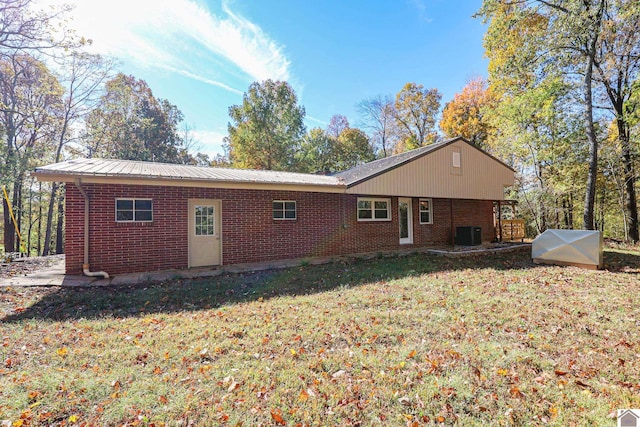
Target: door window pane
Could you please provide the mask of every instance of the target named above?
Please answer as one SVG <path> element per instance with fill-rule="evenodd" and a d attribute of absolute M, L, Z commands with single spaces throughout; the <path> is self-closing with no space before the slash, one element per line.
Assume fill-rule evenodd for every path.
<path fill-rule="evenodd" d="M 409 238 L 408 215 L 408 208 L 407 203 L 399 203 L 399 216 L 400 234 L 400 238 Z"/>
<path fill-rule="evenodd" d="M 195 206 L 195 235 L 199 236 L 214 235 L 215 233 L 215 211 L 214 206 Z"/>

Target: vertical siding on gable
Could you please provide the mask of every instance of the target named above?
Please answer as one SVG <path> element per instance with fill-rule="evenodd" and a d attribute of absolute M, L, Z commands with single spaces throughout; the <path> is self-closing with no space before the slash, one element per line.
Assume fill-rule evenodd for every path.
<path fill-rule="evenodd" d="M 391 194 L 408 197 L 429 197 L 486 200 L 504 200 L 504 187 L 514 185 L 514 172 L 499 162 L 468 144 L 461 142 L 448 145 L 411 162 L 354 186 L 346 191 L 352 194 L 361 194 L 378 195 Z M 460 173 L 453 173 L 452 161 L 453 153 L 456 149 L 460 151 L 461 157 L 461 166 Z"/>

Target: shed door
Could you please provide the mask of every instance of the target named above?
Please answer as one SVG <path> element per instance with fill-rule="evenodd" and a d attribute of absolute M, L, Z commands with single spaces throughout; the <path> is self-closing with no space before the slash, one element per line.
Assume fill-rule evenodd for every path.
<path fill-rule="evenodd" d="M 399 198 L 398 200 L 399 216 L 398 214 L 399 222 L 399 226 L 400 244 L 413 244 L 413 229 L 412 206 L 412 202 L 411 198 Z"/>
<path fill-rule="evenodd" d="M 189 217 L 188 221 L 189 233 L 188 235 L 189 267 L 221 265 L 221 203 L 219 200 L 197 199 L 189 199 Z"/>

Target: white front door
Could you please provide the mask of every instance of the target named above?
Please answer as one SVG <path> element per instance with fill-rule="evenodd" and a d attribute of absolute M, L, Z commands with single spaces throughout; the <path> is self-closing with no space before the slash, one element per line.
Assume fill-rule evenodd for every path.
<path fill-rule="evenodd" d="M 199 199 L 190 199 L 188 202 L 188 213 L 189 217 L 188 222 L 189 231 L 188 238 L 188 257 L 189 267 L 221 265 L 221 203 L 219 200 Z"/>
<path fill-rule="evenodd" d="M 399 222 L 399 226 L 400 244 L 413 244 L 413 229 L 412 206 L 412 202 L 411 198 L 398 198 L 399 216 L 398 214 Z"/>

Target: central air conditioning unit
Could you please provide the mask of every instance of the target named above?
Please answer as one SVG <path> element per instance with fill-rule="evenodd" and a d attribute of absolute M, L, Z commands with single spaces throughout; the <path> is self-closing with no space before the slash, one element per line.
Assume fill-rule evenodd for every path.
<path fill-rule="evenodd" d="M 481 227 L 477 226 L 464 226 L 462 227 L 456 227 L 456 231 L 454 241 L 455 245 L 461 245 L 465 246 L 480 245 L 482 241 Z"/>

